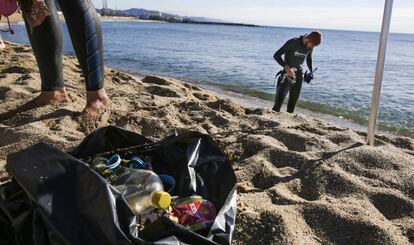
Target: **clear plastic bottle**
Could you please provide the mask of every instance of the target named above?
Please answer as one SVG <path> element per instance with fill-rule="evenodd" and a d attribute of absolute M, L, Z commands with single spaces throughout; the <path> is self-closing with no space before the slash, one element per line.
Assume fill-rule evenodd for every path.
<path fill-rule="evenodd" d="M 166 192 L 164 190 L 163 184 L 158 175 L 151 171 L 147 170 L 137 169 L 123 168 L 116 171 L 119 173 L 117 182 L 115 184 L 115 188 L 122 193 L 128 204 L 137 216 L 138 215 L 146 213 L 156 208 L 167 209 L 171 203 L 171 196 Z"/>

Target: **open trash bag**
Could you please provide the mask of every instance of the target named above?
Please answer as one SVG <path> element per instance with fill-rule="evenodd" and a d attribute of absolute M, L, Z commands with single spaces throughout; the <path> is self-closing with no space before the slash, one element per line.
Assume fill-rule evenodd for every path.
<path fill-rule="evenodd" d="M 154 143 L 142 136 L 116 127 L 107 127 L 90 134 L 72 153 L 66 153 L 48 145 L 40 143 L 14 154 L 8 155 L 6 169 L 12 177 L 12 181 L 0 186 L 0 244 L 42 244 L 208 244 L 230 244 L 235 225 L 236 207 L 235 175 L 226 157 L 210 137 L 201 133 L 193 132 L 177 135 L 173 135 Z M 142 230 L 138 230 L 137 219 L 119 192 L 85 163 L 88 158 L 100 155 L 107 156 L 116 152 L 128 158 L 137 153 L 150 157 L 153 170 L 159 174 L 167 174 L 175 178 L 176 184 L 174 195 L 181 196 L 198 195 L 212 202 L 217 210 L 217 216 L 210 229 L 202 234 L 196 233 L 169 219 L 160 219 Z"/>

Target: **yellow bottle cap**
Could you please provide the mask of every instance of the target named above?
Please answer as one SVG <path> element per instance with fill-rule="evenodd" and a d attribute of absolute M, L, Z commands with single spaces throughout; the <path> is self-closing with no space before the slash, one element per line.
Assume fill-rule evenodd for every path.
<path fill-rule="evenodd" d="M 167 209 L 170 206 L 171 202 L 171 197 L 168 192 L 158 191 L 160 192 L 155 192 L 152 196 L 152 204 L 156 207 L 163 209 Z"/>

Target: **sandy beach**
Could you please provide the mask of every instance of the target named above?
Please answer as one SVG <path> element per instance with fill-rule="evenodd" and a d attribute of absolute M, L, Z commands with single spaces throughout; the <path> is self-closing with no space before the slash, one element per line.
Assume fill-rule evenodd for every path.
<path fill-rule="evenodd" d="M 333 124 L 304 114 L 275 113 L 269 109 L 247 107 L 217 96 L 219 94 L 176 79 L 156 76 L 147 76 L 143 79 L 106 67 L 105 74 L 106 88 L 114 106 L 95 123 L 86 123 L 81 115 L 85 102 L 85 88 L 77 60 L 73 57 L 64 57 L 64 74 L 72 102 L 64 105 L 44 107 L 21 111 L 21 106 L 36 97 L 40 91 L 40 78 L 35 60 L 30 47 L 8 43 L 8 47 L 0 53 L 0 165 L 3 171 L 1 182 L 8 181 L 4 169 L 6 156 L 41 141 L 67 151 L 78 145 L 91 132 L 106 125 L 117 125 L 133 131 L 155 140 L 163 138 L 175 130 L 179 132 L 195 130 L 212 135 L 229 157 L 238 179 L 238 213 L 233 244 L 414 244 L 414 140 L 408 137 L 384 135 L 378 136 L 375 147 L 365 145 L 366 133 Z"/>
<path fill-rule="evenodd" d="M 164 23 L 164 21 L 150 20 L 146 20 L 138 19 L 133 17 L 113 16 L 109 17 L 107 16 L 103 16 L 99 19 L 101 19 L 101 21 L 133 21 L 137 22 L 154 23 Z M 21 14 L 19 13 L 15 13 L 9 17 L 10 23 L 14 23 L 23 22 L 23 19 Z M 7 19 L 4 17 L 2 17 L 0 21 L 0 24 L 5 24 L 7 23 Z M 63 15 L 62 17 L 61 12 L 59 12 L 60 15 L 62 20 L 64 20 Z"/>

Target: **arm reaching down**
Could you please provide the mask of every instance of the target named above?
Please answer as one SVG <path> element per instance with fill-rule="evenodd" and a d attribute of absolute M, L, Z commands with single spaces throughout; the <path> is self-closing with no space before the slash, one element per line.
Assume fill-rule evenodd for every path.
<path fill-rule="evenodd" d="M 280 66 L 285 67 L 287 65 L 282 57 L 282 55 L 286 54 L 286 52 L 294 46 L 294 41 L 292 40 L 290 40 L 286 42 L 280 49 L 275 52 L 274 56 L 273 56 L 276 61 Z"/>
<path fill-rule="evenodd" d="M 285 55 L 290 49 L 294 47 L 294 40 L 289 40 L 278 50 L 276 52 L 273 56 L 277 63 L 285 69 L 289 77 L 295 77 L 295 73 L 294 72 L 291 68 L 284 60 L 281 55 Z"/>
<path fill-rule="evenodd" d="M 307 65 L 308 67 L 310 72 L 313 72 L 313 68 L 312 53 L 314 51 L 311 51 L 307 56 L 306 63 L 307 61 Z"/>

